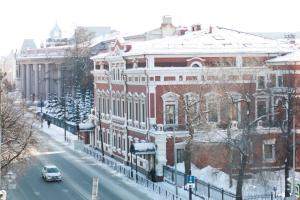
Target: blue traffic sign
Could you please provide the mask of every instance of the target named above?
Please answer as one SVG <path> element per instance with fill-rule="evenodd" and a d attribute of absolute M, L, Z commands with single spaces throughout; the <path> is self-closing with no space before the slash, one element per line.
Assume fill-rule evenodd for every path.
<path fill-rule="evenodd" d="M 186 176 L 186 181 L 185 179 L 186 182 L 185 187 L 188 188 L 194 188 L 195 187 L 195 183 L 196 179 L 195 176 Z"/>
<path fill-rule="evenodd" d="M 195 182 L 195 176 L 187 176 L 187 180 L 186 183 L 189 184 L 194 184 Z"/>

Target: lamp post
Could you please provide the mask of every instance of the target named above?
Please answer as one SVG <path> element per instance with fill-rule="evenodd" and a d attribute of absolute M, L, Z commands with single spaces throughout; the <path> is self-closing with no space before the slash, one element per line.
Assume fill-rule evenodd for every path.
<path fill-rule="evenodd" d="M 43 128 L 43 114 L 42 110 L 43 104 L 42 97 L 40 94 L 40 99 L 41 113 L 41 128 Z"/>
<path fill-rule="evenodd" d="M 101 143 L 102 158 L 102 162 L 104 162 L 104 153 L 103 142 L 102 131 L 101 124 L 101 120 L 100 105 L 100 99 L 99 101 L 99 110 L 98 114 L 99 126 L 99 131 Z"/>
<path fill-rule="evenodd" d="M 2 159 L 1 158 L 2 151 L 1 151 L 2 135 L 2 101 L 1 103 L 2 99 L 2 81 L 6 74 L 5 71 L 3 74 L 2 69 L 0 69 L 0 189 L 2 188 L 1 175 L 2 166 L 1 163 Z"/>
<path fill-rule="evenodd" d="M 132 154 L 134 151 L 134 146 L 132 143 L 130 146 L 130 155 L 131 153 L 130 159 L 131 169 L 130 173 L 130 177 L 133 178 L 133 175 L 132 166 L 133 168 L 132 163 Z"/>
<path fill-rule="evenodd" d="M 175 173 L 174 177 L 175 181 L 174 180 L 175 184 L 175 192 L 176 196 L 175 199 L 179 198 L 178 197 L 178 193 L 177 180 L 177 158 L 175 144 L 176 144 L 175 133 L 175 125 L 173 128 L 173 144 L 174 152 L 173 150 L 174 158 L 174 165 Z"/>

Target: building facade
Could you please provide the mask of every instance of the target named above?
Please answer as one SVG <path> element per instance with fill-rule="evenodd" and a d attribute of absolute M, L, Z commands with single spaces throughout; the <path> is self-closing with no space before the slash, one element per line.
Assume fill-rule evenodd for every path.
<path fill-rule="evenodd" d="M 266 114 L 274 111 L 276 99 L 270 89 L 270 84 L 275 83 L 274 88 L 280 87 L 282 77 L 279 72 L 266 65 L 266 61 L 293 51 L 292 47 L 288 44 L 280 44 L 276 41 L 237 31 L 219 27 L 210 27 L 202 30 L 200 25 L 194 25 L 190 31 L 179 29 L 176 36 L 160 39 L 141 42 L 133 42 L 117 40 L 112 44 L 108 52 L 101 53 L 93 57 L 94 63 L 94 70 L 95 102 L 96 110 L 100 115 L 101 131 L 99 123 L 91 140 L 92 145 L 101 148 L 102 141 L 106 153 L 126 163 L 132 162 L 137 165 L 141 171 L 148 172 L 155 170 L 157 177 L 163 177 L 163 165 L 174 165 L 174 147 L 177 154 L 177 162 L 182 161 L 183 152 L 189 133 L 187 125 L 188 117 L 185 105 L 195 102 L 193 109 L 197 112 L 201 110 L 206 111 L 203 115 L 210 129 L 214 134 L 209 138 L 217 138 L 217 133 L 223 123 L 228 123 L 228 120 L 237 122 L 237 128 L 242 127 L 247 114 L 242 112 L 247 106 L 238 100 L 248 94 L 251 102 L 249 106 L 251 120 L 255 120 L 260 117 L 266 115 L 257 126 L 261 127 L 261 133 L 268 133 L 265 129 L 272 130 L 275 136 L 280 129 L 273 126 L 275 119 L 274 114 Z M 131 143 L 153 143 L 156 147 L 155 157 L 145 154 L 133 159 L 130 150 Z M 231 100 L 237 102 L 230 108 L 221 103 L 224 95 L 230 96 Z M 265 144 L 272 145 L 276 137 L 268 134 Z M 200 135 L 201 130 L 196 128 L 194 140 Z M 174 146 L 173 134 L 176 138 Z"/>

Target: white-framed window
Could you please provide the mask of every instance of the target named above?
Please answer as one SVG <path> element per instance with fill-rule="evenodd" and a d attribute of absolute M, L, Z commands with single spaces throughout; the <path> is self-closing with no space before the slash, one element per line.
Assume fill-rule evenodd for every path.
<path fill-rule="evenodd" d="M 227 108 L 228 110 L 230 119 L 236 121 L 241 122 L 241 100 L 240 102 L 242 95 L 240 93 L 234 92 L 229 92 L 228 95 L 229 100 L 229 104 Z"/>
<path fill-rule="evenodd" d="M 102 101 L 102 109 L 103 113 L 107 113 L 106 109 L 107 110 L 106 108 L 108 107 L 104 104 L 106 103 L 105 96 L 103 96 Z"/>
<path fill-rule="evenodd" d="M 184 161 L 184 149 L 176 149 L 177 163 L 180 163 Z"/>
<path fill-rule="evenodd" d="M 142 101 L 141 104 L 141 122 L 145 122 L 146 120 L 146 106 L 144 101 Z"/>
<path fill-rule="evenodd" d="M 121 101 L 121 117 L 125 117 L 124 112 L 125 114 L 125 102 L 123 98 Z"/>
<path fill-rule="evenodd" d="M 192 67 L 196 67 L 197 68 L 202 67 L 202 63 L 200 62 L 194 61 L 196 62 L 192 62 L 190 66 Z"/>
<path fill-rule="evenodd" d="M 111 145 L 109 144 L 111 144 L 110 138 L 110 134 L 111 133 L 107 132 L 107 144 Z"/>
<path fill-rule="evenodd" d="M 165 105 L 165 124 L 167 125 L 176 124 L 175 121 L 176 120 L 175 115 L 175 104 L 169 104 L 171 103 Z"/>
<path fill-rule="evenodd" d="M 263 153 L 263 161 L 266 162 L 275 162 L 275 141 L 276 143 L 275 139 L 269 139 L 271 140 L 267 140 L 263 141 L 263 147 L 262 145 L 263 151 L 262 151 Z"/>
<path fill-rule="evenodd" d="M 113 135 L 113 146 L 116 147 L 117 147 L 117 137 L 115 133 Z"/>
<path fill-rule="evenodd" d="M 120 116 L 121 116 L 121 102 L 119 98 L 117 101 L 117 115 Z"/>
<path fill-rule="evenodd" d="M 185 119 L 187 122 L 187 115 L 193 116 L 197 114 L 199 109 L 199 96 L 197 94 L 193 93 L 188 93 L 184 95 L 185 99 L 184 97 L 185 103 L 185 110 L 186 114 Z"/>
<path fill-rule="evenodd" d="M 283 76 L 282 75 L 278 75 L 277 78 L 277 87 L 283 87 Z"/>
<path fill-rule="evenodd" d="M 268 117 L 265 115 L 267 115 L 268 104 L 267 103 L 267 99 L 259 98 L 260 99 L 256 99 L 256 118 L 262 117 L 260 116 L 265 116 L 267 117 L 263 117 L 263 119 L 261 120 L 265 121 Z"/>
<path fill-rule="evenodd" d="M 118 133 L 118 138 L 117 136 L 118 141 L 117 144 L 118 142 L 117 147 L 119 149 L 121 149 L 121 137 Z"/>
<path fill-rule="evenodd" d="M 134 115 L 134 119 L 135 121 L 139 121 L 139 103 L 140 102 L 136 101 L 134 103 L 134 112 L 135 110 Z"/>
<path fill-rule="evenodd" d="M 257 86 L 256 84 L 257 88 L 258 89 L 265 89 L 266 87 L 266 77 L 264 76 L 257 76 Z"/>
<path fill-rule="evenodd" d="M 178 102 L 179 96 L 178 94 L 171 92 L 165 93 L 167 94 L 162 95 L 163 102 L 164 120 L 164 125 L 173 125 L 178 124 Z"/>
<path fill-rule="evenodd" d="M 113 99 L 113 115 L 116 115 L 116 101 L 117 100 Z"/>
<path fill-rule="evenodd" d="M 122 142 L 122 150 L 125 151 L 126 139 L 127 138 L 123 137 Z"/>
<path fill-rule="evenodd" d="M 207 121 L 210 122 L 218 122 L 220 119 L 220 106 L 219 95 L 218 95 L 214 93 L 209 93 L 205 95 L 206 99 L 206 109 L 208 113 L 207 114 Z"/>

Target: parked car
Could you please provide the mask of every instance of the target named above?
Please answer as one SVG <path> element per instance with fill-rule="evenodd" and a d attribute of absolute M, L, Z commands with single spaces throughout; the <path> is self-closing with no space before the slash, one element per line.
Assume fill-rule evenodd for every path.
<path fill-rule="evenodd" d="M 54 165 L 45 165 L 42 169 L 42 178 L 46 181 L 62 181 L 62 175 L 59 169 Z"/>

